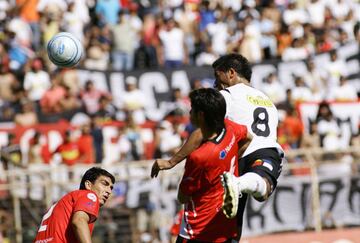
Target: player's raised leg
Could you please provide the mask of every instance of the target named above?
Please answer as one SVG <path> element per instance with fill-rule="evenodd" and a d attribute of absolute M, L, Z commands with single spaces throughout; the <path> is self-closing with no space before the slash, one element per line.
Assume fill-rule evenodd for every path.
<path fill-rule="evenodd" d="M 239 197 L 243 196 L 242 195 L 237 184 L 236 179 L 234 175 L 228 172 L 225 172 L 221 177 L 222 184 L 224 188 L 223 204 L 222 208 L 223 212 L 227 218 L 233 218 L 236 216 L 237 212 Z"/>

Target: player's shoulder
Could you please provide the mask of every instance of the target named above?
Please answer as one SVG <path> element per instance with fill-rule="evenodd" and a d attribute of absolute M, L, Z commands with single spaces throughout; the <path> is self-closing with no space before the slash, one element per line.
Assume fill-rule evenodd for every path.
<path fill-rule="evenodd" d="M 251 94 L 260 95 L 264 94 L 263 92 L 249 85 L 243 84 L 244 83 L 239 83 L 222 90 L 223 95 L 224 94 L 234 95 L 238 96 L 239 95 L 246 95 Z"/>
<path fill-rule="evenodd" d="M 247 131 L 247 127 L 246 126 L 235 122 L 229 119 L 225 119 L 224 122 L 225 120 L 225 125 L 226 129 L 230 131 L 235 133 L 239 133 L 241 130 L 241 132 L 245 132 Z"/>
<path fill-rule="evenodd" d="M 95 202 L 96 200 L 97 202 L 98 198 L 97 196 L 93 191 L 89 190 L 74 190 L 76 191 L 72 191 L 71 193 L 73 197 L 73 198 L 78 199 L 82 198 L 86 198 L 90 200 Z"/>
<path fill-rule="evenodd" d="M 228 128 L 232 128 L 238 126 L 243 126 L 227 118 L 224 119 L 225 127 Z"/>

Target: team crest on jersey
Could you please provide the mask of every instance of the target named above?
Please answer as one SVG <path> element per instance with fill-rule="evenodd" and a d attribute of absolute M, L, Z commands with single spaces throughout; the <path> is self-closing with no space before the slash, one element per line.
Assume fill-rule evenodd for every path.
<path fill-rule="evenodd" d="M 222 150 L 219 155 L 219 156 L 220 159 L 224 159 L 226 156 L 226 151 L 224 150 Z"/>
<path fill-rule="evenodd" d="M 247 101 L 254 105 L 258 106 L 271 107 L 273 106 L 273 104 L 270 99 L 266 98 L 267 97 L 255 96 L 247 95 Z"/>
<path fill-rule="evenodd" d="M 93 201 L 94 202 L 96 202 L 97 198 L 95 194 L 93 193 L 88 193 L 87 196 L 87 198 Z"/>

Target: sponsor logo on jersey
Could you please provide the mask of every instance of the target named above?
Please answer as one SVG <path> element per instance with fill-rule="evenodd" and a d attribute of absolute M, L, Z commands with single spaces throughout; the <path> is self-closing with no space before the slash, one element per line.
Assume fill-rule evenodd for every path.
<path fill-rule="evenodd" d="M 247 101 L 254 105 L 258 106 L 271 107 L 273 106 L 273 104 L 270 99 L 266 98 L 267 97 L 255 96 L 247 95 Z"/>
<path fill-rule="evenodd" d="M 222 159 L 224 159 L 225 158 L 227 154 L 230 150 L 234 144 L 235 142 L 235 136 L 233 135 L 231 140 L 229 144 L 224 148 L 226 149 L 221 150 L 219 154 L 219 158 Z"/>
<path fill-rule="evenodd" d="M 97 198 L 95 194 L 93 193 L 88 193 L 87 196 L 87 198 L 93 201 L 94 202 L 96 202 Z"/>
<path fill-rule="evenodd" d="M 48 238 L 47 238 L 43 240 L 38 240 L 34 242 L 36 243 L 47 243 L 53 241 L 54 238 L 52 237 Z"/>

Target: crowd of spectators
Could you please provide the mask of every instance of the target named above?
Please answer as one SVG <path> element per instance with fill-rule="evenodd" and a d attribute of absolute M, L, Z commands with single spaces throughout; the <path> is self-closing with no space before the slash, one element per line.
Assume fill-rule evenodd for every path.
<path fill-rule="evenodd" d="M 56 147 L 47 145 L 45 135 L 36 131 L 33 139 L 29 140 L 29 155 L 25 156 L 28 163 L 35 160 L 48 163 L 55 153 L 61 154 L 63 163 L 71 165 L 75 161 L 87 163 L 103 162 L 105 156 L 102 147 L 106 141 L 101 131 L 104 124 L 121 121 L 121 126 L 113 132 L 110 141 L 117 156 L 106 158 L 106 164 L 119 160 L 132 160 L 149 159 L 161 156 L 169 156 L 176 151 L 193 128 L 186 120 L 189 109 L 188 97 L 176 88 L 172 92 L 172 99 L 166 103 L 167 114 L 173 118 L 151 125 L 153 135 L 143 131 L 143 126 L 148 120 L 145 113 L 146 95 L 137 86 L 137 79 L 131 75 L 125 78 L 126 89 L 121 104 L 114 103 L 112 95 L 99 89 L 90 78 L 82 87 L 77 81 L 76 70 L 58 70 L 46 57 L 46 44 L 53 35 L 60 31 L 66 31 L 75 35 L 84 45 L 85 54 L 80 66 L 87 69 L 126 71 L 147 68 L 177 68 L 188 65 L 210 65 L 219 56 L 229 52 L 243 53 L 253 64 L 274 59 L 286 61 L 306 60 L 308 71 L 302 76 L 295 77 L 295 86 L 288 90 L 281 83 L 275 72 L 266 77 L 261 88 L 280 109 L 279 139 L 284 148 L 296 148 L 307 146 L 303 135 L 314 132 L 322 137 L 319 146 L 325 146 L 319 117 L 312 121 L 310 132 L 305 132 L 295 107 L 297 102 L 330 100 L 343 101 L 355 101 L 359 99 L 356 90 L 347 80 L 348 73 L 344 59 L 338 58 L 335 48 L 352 41 L 359 41 L 360 6 L 356 0 L 272 0 L 216 1 L 184 0 L 154 1 L 108 0 L 14 0 L 10 1 L 0 0 L 0 122 L 12 122 L 21 127 L 29 127 L 46 122 L 57 122 L 61 119 L 67 119 L 76 129 L 64 131 Z M 331 60 L 325 65 L 317 67 L 312 59 L 313 55 L 330 51 Z M 86 158 L 82 158 L 84 147 L 92 151 Z M 331 133 L 339 133 L 339 121 L 337 127 L 333 124 Z M 201 82 L 195 82 L 193 88 L 201 88 Z M 64 154 L 73 156 L 70 160 L 64 159 Z M 81 139 L 84 134 L 90 135 L 87 139 Z M 64 146 L 66 151 L 70 149 L 72 153 L 63 153 Z"/>
<path fill-rule="evenodd" d="M 146 94 L 138 88 L 136 77 L 128 76 L 125 81 L 126 88 L 121 104 L 117 104 L 110 94 L 99 89 L 94 84 L 96 80 L 89 79 L 82 87 L 77 80 L 76 70 L 59 70 L 47 59 L 46 44 L 54 34 L 63 31 L 71 32 L 82 42 L 85 52 L 80 67 L 87 69 L 122 71 L 152 68 L 166 69 L 209 65 L 221 55 L 231 52 L 241 53 L 254 64 L 271 60 L 285 61 L 306 60 L 307 72 L 295 79 L 294 87 L 284 87 L 275 71 L 266 78 L 260 87 L 278 107 L 280 116 L 278 136 L 280 144 L 286 149 L 307 148 L 323 148 L 330 150 L 360 144 L 360 136 L 352 131 L 347 120 L 342 120 L 335 116 L 328 101 L 358 101 L 358 92 L 347 80 L 348 72 L 345 60 L 338 57 L 335 50 L 346 43 L 360 40 L 359 30 L 360 12 L 360 2 L 355 0 L 150 0 L 143 1 L 126 0 L 0 0 L 0 122 L 4 124 L 9 122 L 23 128 L 36 126 L 45 122 L 60 127 L 60 119 L 68 120 L 72 124 L 58 134 L 49 134 L 43 130 L 34 130 L 25 144 L 20 144 L 11 131 L 5 139 L 0 138 L 2 167 L 20 166 L 56 162 L 71 166 L 76 163 L 99 163 L 110 164 L 118 161 L 122 162 L 171 156 L 181 145 L 194 128 L 188 123 L 189 99 L 177 87 L 172 91 L 171 100 L 165 103 L 168 119 L 143 127 L 149 121 L 144 110 L 146 103 Z M 316 116 L 305 128 L 295 105 L 303 100 L 320 102 Z M 317 67 L 312 56 L 330 51 L 331 61 Z M 194 80 L 193 89 L 202 87 L 201 80 Z M 104 129 L 109 123 L 116 126 Z M 292 162 L 303 159 L 295 158 Z"/>
<path fill-rule="evenodd" d="M 331 50 L 345 43 L 356 39 L 355 26 L 359 26 L 359 2 L 352 0 L 267 0 L 228 1 L 224 0 L 208 1 L 193 0 L 147 1 L 117 0 L 58 0 L 54 1 L 42 0 L 15 0 L 11 1 L 1 0 L 0 5 L 0 34 L 0 50 L 4 52 L 1 62 L 13 71 L 25 71 L 29 60 L 46 55 L 44 48 L 51 37 L 59 31 L 66 31 L 75 35 L 84 45 L 86 52 L 83 66 L 87 68 L 122 70 L 130 70 L 135 68 L 158 67 L 172 68 L 188 64 L 195 65 L 209 65 L 217 57 L 228 52 L 238 52 L 244 55 L 253 63 L 275 58 L 280 58 L 285 61 L 309 58 L 314 54 Z"/>

